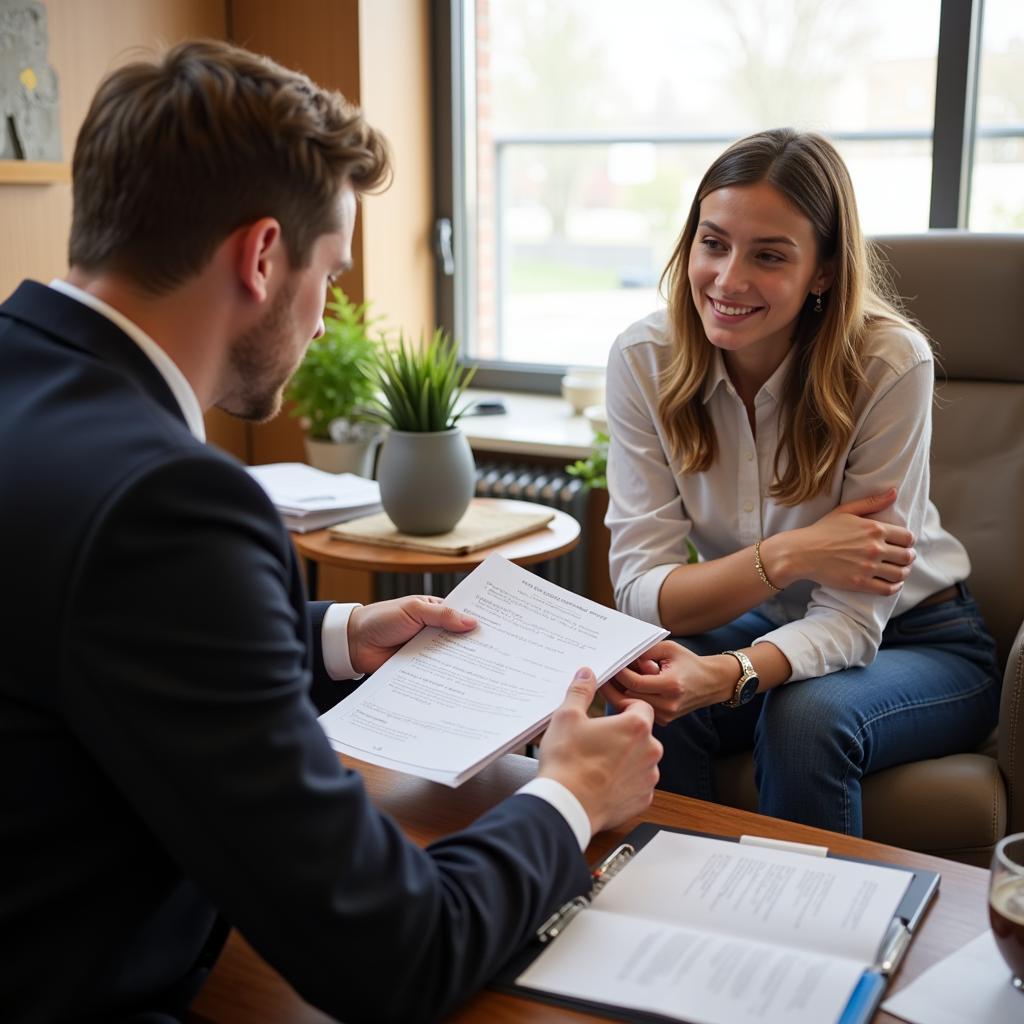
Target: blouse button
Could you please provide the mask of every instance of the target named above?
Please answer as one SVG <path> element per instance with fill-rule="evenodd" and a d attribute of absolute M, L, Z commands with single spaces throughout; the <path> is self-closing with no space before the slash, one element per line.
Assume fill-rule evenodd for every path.
<path fill-rule="evenodd" d="M 752 512 L 754 506 L 752 502 L 748 501 L 743 504 L 743 510 L 748 513 Z"/>

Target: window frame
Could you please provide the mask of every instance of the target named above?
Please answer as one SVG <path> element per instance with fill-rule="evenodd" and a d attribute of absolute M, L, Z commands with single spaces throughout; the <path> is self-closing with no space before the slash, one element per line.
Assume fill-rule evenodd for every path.
<path fill-rule="evenodd" d="M 431 0 L 432 35 L 435 220 L 434 241 L 437 321 L 464 344 L 475 315 L 476 274 L 471 241 L 475 231 L 475 182 L 466 153 L 475 153 L 475 128 L 464 115 L 463 91 L 474 89 L 474 77 L 468 73 L 463 39 L 473 30 L 473 0 Z M 932 140 L 932 163 L 929 229 L 966 228 L 977 127 L 977 104 L 984 0 L 941 0 Z M 477 368 L 473 386 L 488 389 L 556 394 L 568 366 L 471 359 Z M 450 231 L 451 251 L 444 250 L 443 233 Z M 858 138 L 858 133 L 839 133 L 836 138 Z"/>

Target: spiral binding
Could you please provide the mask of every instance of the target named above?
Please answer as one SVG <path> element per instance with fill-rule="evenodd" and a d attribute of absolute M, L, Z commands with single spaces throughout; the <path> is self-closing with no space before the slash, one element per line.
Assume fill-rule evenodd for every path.
<path fill-rule="evenodd" d="M 621 844 L 592 871 L 592 885 L 589 894 L 575 897 L 557 910 L 543 923 L 537 931 L 536 936 L 539 942 L 546 943 L 557 937 L 575 917 L 580 911 L 587 907 L 608 883 L 629 861 L 637 852 L 631 844 Z"/>

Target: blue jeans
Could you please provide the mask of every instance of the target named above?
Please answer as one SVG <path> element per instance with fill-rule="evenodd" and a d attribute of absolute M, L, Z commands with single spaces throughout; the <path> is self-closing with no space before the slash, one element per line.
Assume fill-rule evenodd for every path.
<path fill-rule="evenodd" d="M 889 621 L 879 651 L 872 665 L 776 687 L 735 711 L 719 704 L 693 712 L 653 731 L 665 748 L 659 788 L 714 802 L 714 757 L 753 748 L 761 813 L 853 835 L 862 835 L 861 780 L 864 775 L 902 763 L 975 749 L 996 725 L 1001 681 L 994 644 L 974 601 L 961 584 L 956 599 L 911 610 Z M 743 647 L 774 626 L 755 610 L 710 633 L 675 640 L 701 656 Z"/>

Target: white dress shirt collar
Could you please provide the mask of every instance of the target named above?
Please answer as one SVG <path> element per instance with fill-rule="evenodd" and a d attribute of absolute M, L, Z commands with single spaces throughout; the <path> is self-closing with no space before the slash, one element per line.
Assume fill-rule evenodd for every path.
<path fill-rule="evenodd" d="M 152 363 L 166 383 L 178 403 L 190 432 L 199 440 L 205 442 L 206 436 L 202 410 L 193 389 L 178 367 L 162 348 L 145 332 L 121 313 L 100 299 L 61 279 L 54 279 L 48 286 L 92 309 L 109 320 L 135 342 Z"/>
<path fill-rule="evenodd" d="M 725 365 L 722 350 L 717 347 L 713 349 L 712 365 L 704 387 L 702 402 L 706 405 L 720 386 L 724 385 L 734 390 Z M 787 374 L 795 358 L 796 345 L 792 345 L 783 360 L 767 381 L 763 384 L 758 393 L 764 392 L 777 402 L 781 399 Z"/>

